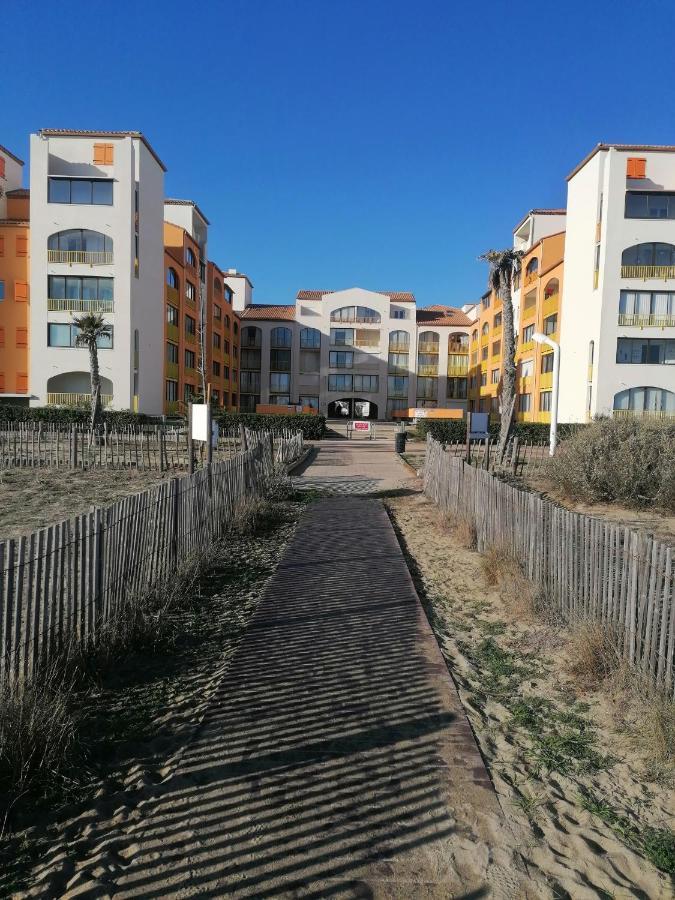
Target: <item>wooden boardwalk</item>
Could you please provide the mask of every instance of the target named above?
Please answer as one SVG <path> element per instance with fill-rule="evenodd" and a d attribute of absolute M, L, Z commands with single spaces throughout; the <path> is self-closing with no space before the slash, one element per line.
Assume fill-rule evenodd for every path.
<path fill-rule="evenodd" d="M 446 898 L 450 896 L 492 896 L 491 873 L 498 869 L 486 848 L 506 824 L 455 689 L 423 611 L 385 509 L 378 500 L 339 497 L 318 501 L 307 510 L 268 588 L 264 600 L 226 672 L 197 735 L 127 835 L 132 845 L 126 869 L 109 886 L 114 897 L 345 897 Z"/>

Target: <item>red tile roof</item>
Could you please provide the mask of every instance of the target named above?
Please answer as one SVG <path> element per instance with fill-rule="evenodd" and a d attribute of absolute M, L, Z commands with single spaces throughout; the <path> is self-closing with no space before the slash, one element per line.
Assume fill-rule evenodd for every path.
<path fill-rule="evenodd" d="M 255 304 L 246 307 L 239 315 L 241 319 L 266 320 L 280 320 L 295 321 L 295 304 L 291 305 L 267 304 Z"/>
<path fill-rule="evenodd" d="M 63 136 L 79 136 L 101 138 L 128 137 L 139 138 L 164 171 L 167 171 L 166 167 L 150 144 L 146 137 L 140 132 L 136 131 L 107 131 L 85 130 L 57 129 L 40 129 L 38 133 L 47 137 L 52 136 L 56 137 Z"/>
<path fill-rule="evenodd" d="M 434 305 L 422 309 L 418 309 L 416 315 L 417 323 L 435 326 L 469 327 L 472 323 L 471 319 L 459 309 L 450 306 L 438 305 Z"/>
<path fill-rule="evenodd" d="M 326 295 L 336 293 L 336 291 L 328 290 L 323 291 L 317 290 L 300 290 L 297 295 L 297 299 L 302 300 L 320 300 Z M 388 297 L 395 302 L 415 302 L 414 294 L 410 292 L 402 292 L 376 291 L 375 293 L 381 294 Z"/>

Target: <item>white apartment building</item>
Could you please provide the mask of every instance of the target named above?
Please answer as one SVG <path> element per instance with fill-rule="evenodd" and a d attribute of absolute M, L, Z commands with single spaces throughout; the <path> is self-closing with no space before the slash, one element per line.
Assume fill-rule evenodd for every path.
<path fill-rule="evenodd" d="M 72 317 L 87 312 L 100 312 L 111 325 L 111 338 L 101 342 L 99 355 L 103 401 L 108 407 L 160 414 L 163 408 L 164 309 L 164 166 L 143 135 L 137 132 L 74 131 L 45 129 L 31 136 L 30 186 L 31 250 L 31 349 L 30 370 L 31 404 L 40 405 L 47 403 L 72 404 L 88 397 L 90 388 L 88 351 L 75 346 L 76 331 Z"/>
<path fill-rule="evenodd" d="M 418 407 L 466 409 L 469 319 L 461 310 L 440 306 L 417 310 L 414 296 L 407 292 L 376 292 L 358 288 L 336 291 L 300 290 L 293 305 L 242 305 L 242 298 L 250 295 L 250 281 L 238 273 L 229 273 L 226 281 L 234 292 L 234 309 L 241 309 L 240 358 L 240 409 L 254 411 L 257 406 L 298 404 L 316 409 L 331 418 L 345 416 L 388 420 L 395 411 Z"/>
<path fill-rule="evenodd" d="M 568 177 L 568 192 L 564 282 L 562 300 L 560 398 L 559 419 L 563 422 L 581 422 L 598 415 L 675 416 L 675 147 L 599 144 Z"/>

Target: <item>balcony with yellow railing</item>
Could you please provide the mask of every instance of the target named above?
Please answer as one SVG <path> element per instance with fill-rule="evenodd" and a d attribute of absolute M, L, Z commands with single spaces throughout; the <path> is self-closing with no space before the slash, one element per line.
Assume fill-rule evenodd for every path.
<path fill-rule="evenodd" d="M 670 411 L 664 410 L 642 410 L 620 409 L 613 409 L 613 416 L 616 418 L 634 418 L 659 419 L 666 419 L 675 418 L 675 410 Z"/>
<path fill-rule="evenodd" d="M 178 342 L 179 338 L 179 330 L 178 326 L 173 324 L 167 323 L 166 330 L 167 338 L 173 341 Z"/>
<path fill-rule="evenodd" d="M 543 318 L 558 311 L 559 307 L 559 292 L 544 299 L 542 306 Z"/>
<path fill-rule="evenodd" d="M 533 283 L 537 280 L 538 276 L 538 269 L 528 273 L 526 271 L 523 281 L 523 285 L 525 286 L 529 285 Z"/>
<path fill-rule="evenodd" d="M 675 326 L 675 315 L 630 314 L 624 314 L 620 313 L 618 317 L 618 324 L 621 326 L 638 327 L 642 328 L 647 327 L 668 327 Z"/>
<path fill-rule="evenodd" d="M 426 377 L 438 375 L 438 365 L 418 365 L 417 371 L 417 375 Z"/>
<path fill-rule="evenodd" d="M 184 338 L 187 343 L 191 344 L 195 344 L 196 340 L 196 333 L 186 332 Z"/>
<path fill-rule="evenodd" d="M 500 323 L 499 325 L 495 325 L 492 330 L 492 337 L 495 338 L 499 337 L 502 333 L 502 326 Z"/>
<path fill-rule="evenodd" d="M 420 341 L 418 345 L 418 352 L 422 353 L 439 354 L 439 342 L 427 341 Z"/>
<path fill-rule="evenodd" d="M 92 300 L 76 299 L 52 298 L 47 300 L 48 306 L 48 311 L 61 312 L 65 312 L 69 311 L 73 312 L 101 314 L 114 312 L 114 300 Z"/>
<path fill-rule="evenodd" d="M 539 385 L 540 389 L 546 390 L 552 388 L 553 376 L 553 372 L 545 372 L 540 374 Z"/>
<path fill-rule="evenodd" d="M 460 377 L 468 375 L 469 365 L 469 359 L 468 355 L 462 354 L 451 354 L 448 359 L 447 375 L 453 377 Z"/>
<path fill-rule="evenodd" d="M 180 295 L 178 289 L 175 288 L 167 284 L 165 287 L 166 291 L 166 297 L 167 301 L 171 302 L 173 306 L 178 306 L 180 302 Z"/>
<path fill-rule="evenodd" d="M 197 370 L 193 367 L 187 367 L 187 365 L 184 369 L 184 377 L 190 379 L 195 377 L 196 376 L 196 372 Z"/>
<path fill-rule="evenodd" d="M 54 406 L 87 407 L 91 404 L 91 398 L 90 394 L 82 393 L 47 393 L 47 405 Z M 101 394 L 101 403 L 104 407 L 112 403 L 113 395 Z"/>
<path fill-rule="evenodd" d="M 109 251 L 78 251 L 56 250 L 48 249 L 48 263 L 63 263 L 71 265 L 76 264 L 91 265 L 109 265 L 113 263 L 113 253 Z"/>
<path fill-rule="evenodd" d="M 534 340 L 528 340 L 519 345 L 518 352 L 521 354 L 534 350 Z"/>
<path fill-rule="evenodd" d="M 179 368 L 178 363 L 166 361 L 166 377 L 172 379 L 177 379 L 179 375 Z"/>
<path fill-rule="evenodd" d="M 354 340 L 353 346 L 360 348 L 366 348 L 379 349 L 380 342 L 379 339 L 379 333 L 374 333 L 375 337 L 369 338 L 358 338 Z"/>
<path fill-rule="evenodd" d="M 390 342 L 388 349 L 390 353 L 396 353 L 409 354 L 409 344 L 407 343 Z"/>
<path fill-rule="evenodd" d="M 517 392 L 523 394 L 531 393 L 533 382 L 532 376 L 523 376 L 518 379 L 517 388 Z"/>
<path fill-rule="evenodd" d="M 551 415 L 550 411 L 539 411 L 534 413 L 532 421 L 542 424 L 550 424 L 551 419 Z"/>
<path fill-rule="evenodd" d="M 641 279 L 645 280 L 652 279 L 661 279 L 666 280 L 671 279 L 675 279 L 675 266 L 669 265 L 621 265 L 621 277 L 628 279 Z"/>

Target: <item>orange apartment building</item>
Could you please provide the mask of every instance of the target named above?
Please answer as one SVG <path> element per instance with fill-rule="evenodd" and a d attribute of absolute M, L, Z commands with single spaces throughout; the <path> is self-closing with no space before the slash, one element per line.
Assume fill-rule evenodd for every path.
<path fill-rule="evenodd" d="M 29 382 L 29 348 L 30 294 L 29 287 L 30 275 L 29 192 L 21 187 L 24 162 L 0 145 L 0 401 L 15 403 L 28 398 Z"/>
<path fill-rule="evenodd" d="M 550 423 L 553 356 L 551 349 L 534 341 L 533 332 L 541 332 L 555 340 L 559 338 L 564 259 L 565 231 L 540 238 L 523 256 L 521 272 L 514 285 L 515 317 L 518 329 L 516 337 L 517 390 L 516 421 Z M 503 355 L 502 324 L 502 303 L 494 292 L 486 292 L 477 308 L 478 315 L 471 334 L 470 347 L 469 401 L 471 410 L 498 414 L 500 401 Z"/>
<path fill-rule="evenodd" d="M 211 394 L 212 402 L 228 411 L 235 411 L 238 406 L 239 338 L 239 324 L 238 319 L 232 308 L 233 291 L 225 282 L 226 274 L 213 262 L 209 260 L 207 270 L 207 308 L 206 312 L 207 332 L 206 352 L 207 356 L 206 380 L 211 386 Z"/>

